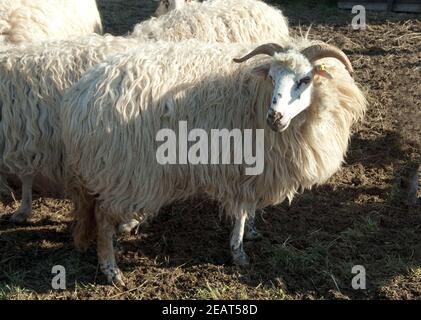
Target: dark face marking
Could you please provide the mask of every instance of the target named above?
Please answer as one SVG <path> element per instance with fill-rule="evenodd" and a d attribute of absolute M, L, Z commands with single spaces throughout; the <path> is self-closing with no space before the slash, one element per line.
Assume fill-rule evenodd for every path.
<path fill-rule="evenodd" d="M 295 90 L 299 90 L 303 83 L 304 84 L 309 84 L 311 82 L 311 78 L 307 76 L 301 79 L 297 82 L 297 85 Z"/>

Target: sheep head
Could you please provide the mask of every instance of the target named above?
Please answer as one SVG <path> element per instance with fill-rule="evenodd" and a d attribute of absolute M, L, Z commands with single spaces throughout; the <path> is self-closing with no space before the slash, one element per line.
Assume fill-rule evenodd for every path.
<path fill-rule="evenodd" d="M 157 17 L 165 14 L 173 10 L 182 8 L 185 4 L 193 1 L 195 0 L 161 0 L 157 9 L 154 15 Z"/>
<path fill-rule="evenodd" d="M 335 58 L 342 62 L 351 74 L 353 71 L 352 66 L 346 55 L 338 48 L 324 43 L 310 46 L 300 51 L 296 49 L 285 49 L 275 43 L 261 45 L 244 57 L 233 60 L 237 63 L 242 63 L 257 55 L 265 54 L 273 57 L 273 62 L 258 66 L 252 72 L 271 79 L 273 87 L 272 100 L 267 115 L 267 123 L 272 130 L 279 132 L 286 130 L 293 119 L 311 105 L 314 87 L 313 80 L 315 76 L 322 76 L 328 78 L 333 78 L 323 64 L 315 64 L 316 60 L 329 57 Z"/>

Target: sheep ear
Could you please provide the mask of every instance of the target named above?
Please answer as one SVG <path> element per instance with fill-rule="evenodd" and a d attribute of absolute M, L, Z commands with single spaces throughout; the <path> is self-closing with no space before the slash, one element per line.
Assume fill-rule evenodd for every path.
<path fill-rule="evenodd" d="M 270 68 L 270 66 L 269 64 L 265 64 L 254 68 L 253 70 L 252 68 L 252 73 L 255 75 L 259 76 L 267 78 L 266 77 L 268 76 Z"/>
<path fill-rule="evenodd" d="M 322 65 L 315 65 L 313 68 L 313 76 L 318 75 L 324 77 L 328 79 L 332 79 L 334 78 L 332 74 L 328 72 L 325 64 L 320 64 Z"/>

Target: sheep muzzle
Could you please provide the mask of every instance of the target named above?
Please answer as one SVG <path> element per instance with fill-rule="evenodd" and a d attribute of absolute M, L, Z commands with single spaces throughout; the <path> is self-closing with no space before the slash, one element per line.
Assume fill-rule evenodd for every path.
<path fill-rule="evenodd" d="M 286 128 L 286 126 L 282 125 L 281 121 L 283 117 L 281 113 L 279 112 L 277 112 L 271 108 L 270 108 L 267 114 L 267 123 L 272 130 L 276 132 L 281 132 L 285 130 Z"/>

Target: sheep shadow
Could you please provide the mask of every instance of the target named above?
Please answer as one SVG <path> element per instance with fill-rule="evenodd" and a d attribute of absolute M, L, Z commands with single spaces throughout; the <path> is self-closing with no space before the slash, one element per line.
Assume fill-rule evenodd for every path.
<path fill-rule="evenodd" d="M 162 210 L 161 214 L 148 226 L 141 229 L 140 239 L 123 239 L 121 243 L 125 250 L 158 261 L 162 269 L 178 267 L 187 270 L 196 266 L 203 266 L 209 264 L 224 266 L 223 272 L 229 275 L 241 274 L 240 281 L 252 288 L 262 285 L 270 290 L 278 284 L 291 293 L 304 296 L 316 292 L 325 296 L 337 285 L 339 290 L 353 298 L 381 297 L 380 288 L 413 267 L 421 267 L 420 243 L 421 215 L 417 212 L 420 208 L 408 208 L 396 206 L 387 202 L 383 204 L 371 203 L 359 204 L 358 198 L 362 196 L 374 199 L 384 197 L 388 190 L 378 187 L 338 187 L 325 186 L 299 196 L 290 206 L 284 205 L 269 208 L 258 214 L 257 225 L 264 237 L 261 241 L 245 242 L 245 248 L 252 262 L 248 268 L 239 268 L 232 265 L 228 247 L 231 223 L 220 219 L 218 204 L 203 200 L 198 200 L 175 204 Z M 355 292 L 351 287 L 352 275 L 351 268 L 355 265 L 365 265 L 370 281 L 367 292 Z M 135 260 L 123 259 L 120 265 L 124 271 L 135 270 L 138 266 Z M 336 281 L 331 279 L 331 275 L 336 276 Z"/>
<path fill-rule="evenodd" d="M 353 135 L 348 153 L 346 157 L 346 165 L 362 164 L 365 168 L 378 168 L 395 163 L 398 161 L 405 162 L 411 162 L 410 151 L 420 149 L 420 146 L 415 143 L 410 143 L 409 148 L 406 144 L 410 142 L 398 132 L 390 130 L 385 130 L 382 135 L 371 138 L 365 138 L 358 132 Z"/>
<path fill-rule="evenodd" d="M 124 273 L 139 273 L 136 278 L 142 278 L 141 267 L 145 258 L 156 263 L 161 272 L 170 272 L 176 267 L 186 271 L 198 266 L 203 268 L 203 277 L 207 276 L 206 265 L 222 266 L 222 272 L 229 276 L 242 275 L 237 280 L 252 288 L 259 286 L 269 289 L 279 288 L 291 294 L 307 297 L 317 294 L 329 297 L 336 284 L 341 292 L 352 298 L 381 298 L 380 287 L 391 282 L 397 276 L 402 276 L 408 269 L 421 266 L 421 215 L 415 211 L 388 203 L 380 204 L 374 201 L 361 204 L 358 199 L 362 196 L 377 199 L 389 191 L 375 186 L 336 187 L 324 186 L 298 196 L 291 206 L 285 204 L 269 208 L 257 213 L 257 225 L 264 237 L 261 241 L 245 242 L 245 249 L 251 259 L 251 265 L 247 268 L 239 268 L 232 265 L 229 250 L 230 221 L 221 217 L 218 204 L 204 199 L 193 199 L 166 207 L 148 226 L 141 227 L 137 236 L 122 236 L 119 246 L 123 251 L 120 255 L 120 266 Z M 16 228 L 0 222 L 0 244 L 2 248 L 0 272 L 0 283 L 11 286 L 17 286 L 40 293 L 51 292 L 51 268 L 58 264 L 66 266 L 68 290 L 73 290 L 76 283 L 86 283 L 105 284 L 105 278 L 98 274 L 95 248 L 91 248 L 87 253 L 78 253 L 73 248 L 69 224 L 45 224 L 41 221 L 30 228 Z M 350 286 L 353 275 L 350 270 L 353 265 L 362 265 L 366 267 L 369 279 L 368 290 L 364 292 L 354 292 Z"/>

